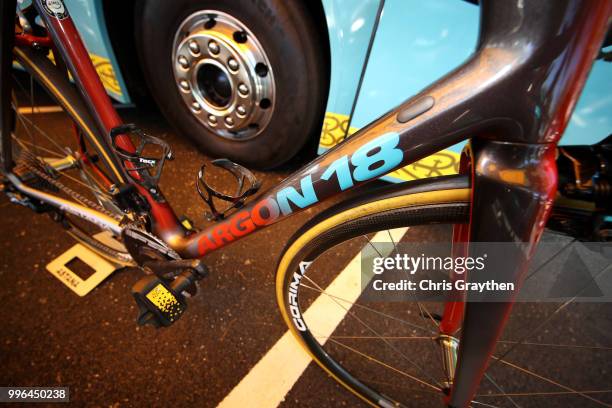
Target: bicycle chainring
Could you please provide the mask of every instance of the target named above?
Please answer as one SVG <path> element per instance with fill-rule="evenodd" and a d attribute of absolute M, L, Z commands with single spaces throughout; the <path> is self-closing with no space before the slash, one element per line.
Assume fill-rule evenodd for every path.
<path fill-rule="evenodd" d="M 133 225 L 127 225 L 123 230 L 122 235 L 125 246 L 135 262 L 139 265 L 143 265 L 147 262 L 165 260 L 176 260 L 181 259 L 178 253 L 168 246 L 163 240 L 148 232 Z"/>

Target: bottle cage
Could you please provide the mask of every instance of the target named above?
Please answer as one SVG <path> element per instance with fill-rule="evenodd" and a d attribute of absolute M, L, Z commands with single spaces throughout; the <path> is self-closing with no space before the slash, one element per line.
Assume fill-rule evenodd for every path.
<path fill-rule="evenodd" d="M 206 181 L 206 165 L 202 165 L 197 175 L 196 182 L 196 187 L 199 194 L 204 201 L 210 208 L 210 212 L 206 212 L 206 218 L 210 221 L 215 221 L 224 219 L 229 212 L 242 207 L 248 197 L 254 195 L 259 189 L 261 184 L 251 172 L 245 168 L 227 159 L 217 159 L 210 162 L 215 166 L 227 170 L 236 178 L 237 184 L 236 194 L 232 195 L 226 194 L 216 190 L 209 185 Z M 214 203 L 213 197 L 231 204 L 219 212 Z"/>
<path fill-rule="evenodd" d="M 172 151 L 168 143 L 161 139 L 147 134 L 133 124 L 125 124 L 111 129 L 110 136 L 114 151 L 121 160 L 121 162 L 130 181 L 144 187 L 152 194 L 157 195 L 158 191 L 157 187 L 163 168 L 165 161 L 173 159 Z M 117 137 L 121 135 L 129 135 L 130 139 L 135 143 L 136 147 L 135 152 L 129 152 L 117 145 Z M 145 157 L 143 153 L 148 146 L 158 146 L 161 152 L 152 156 L 149 152 Z"/>

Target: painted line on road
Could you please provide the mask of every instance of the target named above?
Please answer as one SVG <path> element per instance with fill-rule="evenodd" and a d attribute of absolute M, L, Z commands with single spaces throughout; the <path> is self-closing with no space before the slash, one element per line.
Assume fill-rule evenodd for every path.
<path fill-rule="evenodd" d="M 278 406 L 301 376 L 312 360 L 306 351 L 302 349 L 298 342 L 288 330 L 223 400 L 217 407 L 224 408 L 232 408 L 250 406 L 261 408 L 273 408 Z M 344 309 L 338 305 L 337 301 L 321 293 L 304 314 L 305 320 L 312 327 L 317 327 L 317 336 L 322 345 L 331 335 L 347 314 L 349 308 Z M 351 302 L 355 302 L 361 293 L 361 257 L 359 252 L 325 290 L 328 293 Z M 373 237 L 372 242 L 391 242 L 391 237 L 387 231 L 380 231 Z M 394 242 L 399 242 L 401 238 L 409 228 L 399 228 L 390 231 Z M 380 251 L 382 256 L 387 256 L 390 251 L 391 246 L 385 246 L 387 253 Z"/>

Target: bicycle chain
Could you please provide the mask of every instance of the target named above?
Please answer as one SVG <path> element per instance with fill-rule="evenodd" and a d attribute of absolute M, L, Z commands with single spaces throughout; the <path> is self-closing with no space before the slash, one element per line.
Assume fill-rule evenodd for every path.
<path fill-rule="evenodd" d="M 21 164 L 27 169 L 46 182 L 52 185 L 78 201 L 120 222 L 124 227 L 124 233 L 127 233 L 127 238 L 136 238 L 131 235 L 137 234 L 136 247 L 143 244 L 153 249 L 171 259 L 180 259 L 180 256 L 162 240 L 147 231 L 141 226 L 139 222 L 133 221 L 129 222 L 129 218 L 125 216 L 121 217 L 111 212 L 99 204 L 85 197 L 51 176 L 44 169 L 44 165 L 35 157 L 21 157 L 22 161 Z M 133 247 L 132 250 L 128 250 L 133 259 L 135 253 L 139 253 Z M 129 247 L 129 241 L 124 238 L 124 244 Z"/>
<path fill-rule="evenodd" d="M 28 170 L 48 183 L 59 189 L 72 198 L 81 203 L 114 219 L 119 222 L 123 222 L 125 217 L 124 216 L 120 216 L 110 211 L 98 203 L 91 200 L 67 186 L 58 180 L 52 177 L 46 172 L 40 169 L 44 165 L 35 157 L 26 157 L 22 153 L 22 163 Z"/>

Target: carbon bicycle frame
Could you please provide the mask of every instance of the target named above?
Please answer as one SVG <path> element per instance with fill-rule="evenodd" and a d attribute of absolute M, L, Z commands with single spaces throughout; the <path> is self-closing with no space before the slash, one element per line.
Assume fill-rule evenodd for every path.
<path fill-rule="evenodd" d="M 556 146 L 566 126 L 606 32 L 612 11 L 610 0 L 514 0 L 482 0 L 480 34 L 476 51 L 464 64 L 313 161 L 227 219 L 191 235 L 182 226 L 168 203 L 161 194 L 155 198 L 144 188 L 135 186 L 150 204 L 153 231 L 184 258 L 201 257 L 288 216 L 471 137 L 472 206 L 469 228 L 459 233 L 471 241 L 515 243 L 514 250 L 495 262 L 508 279 L 519 286 L 532 253 L 543 231 L 556 192 L 557 178 L 555 159 Z M 46 24 L 56 48 L 60 52 L 104 138 L 98 142 L 114 163 L 113 182 L 125 183 L 126 173 L 109 146 L 108 131 L 121 123 L 99 79 L 69 15 L 54 14 L 46 9 L 46 0 L 35 0 L 35 5 Z M 506 303 L 466 303 L 455 380 L 447 403 L 454 407 L 467 407 L 475 393 L 513 303 L 511 298 Z M 444 331 L 451 334 L 461 325 L 461 313 L 450 313 L 443 322 Z M 12 24 L 15 0 L 3 4 L 3 25 Z M 2 131 L 5 171 L 11 170 L 6 154 L 11 139 Z M 128 137 L 119 138 L 118 146 L 128 151 L 135 150 Z M 2 36 L 2 50 L 11 47 L 5 29 Z M 5 60 L 0 72 L 2 83 L 6 83 L 7 66 Z M 3 106 L 1 130 L 7 129 L 6 110 Z"/>

